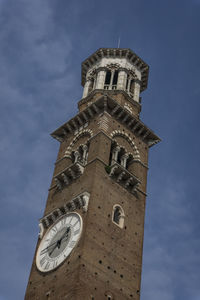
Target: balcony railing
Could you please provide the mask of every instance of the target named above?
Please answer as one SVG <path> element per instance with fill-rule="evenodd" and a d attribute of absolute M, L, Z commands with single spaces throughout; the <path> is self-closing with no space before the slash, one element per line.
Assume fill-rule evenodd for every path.
<path fill-rule="evenodd" d="M 104 87 L 105 90 L 116 90 L 117 89 L 117 85 L 111 85 L 105 84 Z"/>

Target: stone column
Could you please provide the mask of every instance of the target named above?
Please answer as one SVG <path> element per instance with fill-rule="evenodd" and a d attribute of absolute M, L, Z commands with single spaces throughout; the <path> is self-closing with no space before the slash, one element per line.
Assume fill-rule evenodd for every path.
<path fill-rule="evenodd" d="M 91 82 L 90 80 L 87 80 L 84 86 L 83 95 L 82 99 L 83 98 L 85 98 L 88 94 L 89 87 Z"/>
<path fill-rule="evenodd" d="M 133 97 L 136 102 L 139 102 L 140 92 L 140 84 L 136 81 L 134 84 L 134 97 Z"/>
<path fill-rule="evenodd" d="M 129 155 L 125 153 L 121 158 L 121 164 L 125 169 L 127 165 L 127 160 L 129 156 Z"/>
<path fill-rule="evenodd" d="M 75 159 L 74 163 L 77 163 L 80 157 L 80 153 L 77 151 L 74 152 Z"/>
<path fill-rule="evenodd" d="M 118 156 L 119 150 L 120 152 L 120 148 L 121 147 L 117 146 L 113 149 L 112 156 L 112 160 L 111 165 L 113 165 L 116 161 L 117 163 Z"/>
<path fill-rule="evenodd" d="M 85 165 L 87 161 L 88 147 L 87 145 L 83 145 L 82 150 L 83 148 L 83 164 Z"/>
<path fill-rule="evenodd" d="M 129 78 L 128 81 L 127 91 L 129 94 L 130 90 L 131 78 Z"/>
<path fill-rule="evenodd" d="M 109 86 L 109 90 L 112 90 L 113 80 L 115 70 L 112 70 L 111 73 L 111 77 Z"/>
<path fill-rule="evenodd" d="M 124 71 L 119 71 L 118 78 L 117 86 L 117 90 L 125 90 L 126 88 L 127 73 Z"/>
<path fill-rule="evenodd" d="M 99 71 L 97 75 L 96 86 L 95 88 L 98 89 L 104 89 L 104 85 L 105 81 L 106 71 L 102 70 L 103 71 Z"/>

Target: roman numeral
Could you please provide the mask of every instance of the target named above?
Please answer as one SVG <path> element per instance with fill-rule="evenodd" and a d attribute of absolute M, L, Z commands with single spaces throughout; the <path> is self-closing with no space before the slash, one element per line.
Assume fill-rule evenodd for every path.
<path fill-rule="evenodd" d="M 61 226 L 64 226 L 66 222 L 66 219 L 62 219 L 61 222 Z"/>
<path fill-rule="evenodd" d="M 57 266 L 58 262 L 56 259 L 53 263 L 53 268 L 55 268 Z"/>
<path fill-rule="evenodd" d="M 52 229 L 52 231 L 56 233 L 57 231 L 57 227 L 55 225 Z"/>
<path fill-rule="evenodd" d="M 72 220 L 73 217 L 71 217 L 69 223 L 70 224 Z"/>
<path fill-rule="evenodd" d="M 50 262 L 47 262 L 45 266 L 46 271 L 49 267 L 50 265 Z"/>
<path fill-rule="evenodd" d="M 40 265 L 43 266 L 43 264 L 44 264 L 46 260 L 46 256 L 44 256 L 40 261 Z"/>

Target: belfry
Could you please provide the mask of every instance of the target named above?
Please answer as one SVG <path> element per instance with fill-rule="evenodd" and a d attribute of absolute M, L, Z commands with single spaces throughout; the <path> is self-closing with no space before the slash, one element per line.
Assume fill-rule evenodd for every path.
<path fill-rule="evenodd" d="M 82 76 L 83 94 L 82 98 L 78 103 L 79 113 L 52 133 L 52 137 L 58 140 L 60 146 L 43 216 L 39 222 L 40 231 L 25 297 L 26 300 L 48 299 L 55 300 L 115 300 L 140 299 L 140 292 L 146 192 L 149 148 L 160 141 L 159 137 L 154 134 L 140 119 L 141 103 L 141 92 L 147 88 L 149 66 L 130 49 L 110 48 L 100 48 L 82 63 Z"/>

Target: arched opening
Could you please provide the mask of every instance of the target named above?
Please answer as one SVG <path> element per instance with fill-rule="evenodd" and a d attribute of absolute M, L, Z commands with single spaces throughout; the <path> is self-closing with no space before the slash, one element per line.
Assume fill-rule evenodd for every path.
<path fill-rule="evenodd" d="M 129 75 L 127 76 L 126 85 L 126 91 L 128 91 L 128 87 L 129 79 Z"/>
<path fill-rule="evenodd" d="M 114 211 L 113 220 L 115 223 L 119 224 L 121 215 L 121 211 L 119 207 L 116 207 Z"/>
<path fill-rule="evenodd" d="M 105 85 L 109 85 L 110 84 L 111 76 L 111 71 L 107 71 L 106 74 L 105 81 Z"/>
<path fill-rule="evenodd" d="M 130 93 L 133 98 L 134 92 L 134 80 L 132 79 L 130 83 Z"/>
<path fill-rule="evenodd" d="M 89 144 L 83 144 L 85 145 L 80 145 L 78 149 L 76 151 L 72 151 L 71 158 L 72 158 L 72 162 L 75 163 L 79 162 L 80 163 L 83 165 L 86 165 L 88 156 Z"/>
<path fill-rule="evenodd" d="M 118 70 L 115 70 L 113 78 L 112 87 L 112 89 L 116 89 L 117 85 L 118 77 L 118 72 L 119 74 Z"/>
<path fill-rule="evenodd" d="M 124 212 L 121 206 L 119 205 L 114 205 L 113 210 L 112 219 L 113 223 L 114 223 L 120 227 L 121 228 L 123 228 L 124 224 L 124 216 L 125 218 Z"/>
<path fill-rule="evenodd" d="M 132 92 L 133 94 L 134 90 L 134 80 L 132 78 L 130 85 L 130 92 Z"/>
<path fill-rule="evenodd" d="M 106 73 L 104 88 L 104 89 L 111 90 L 115 90 L 117 88 L 118 76 L 119 71 L 117 70 L 108 70 Z"/>

